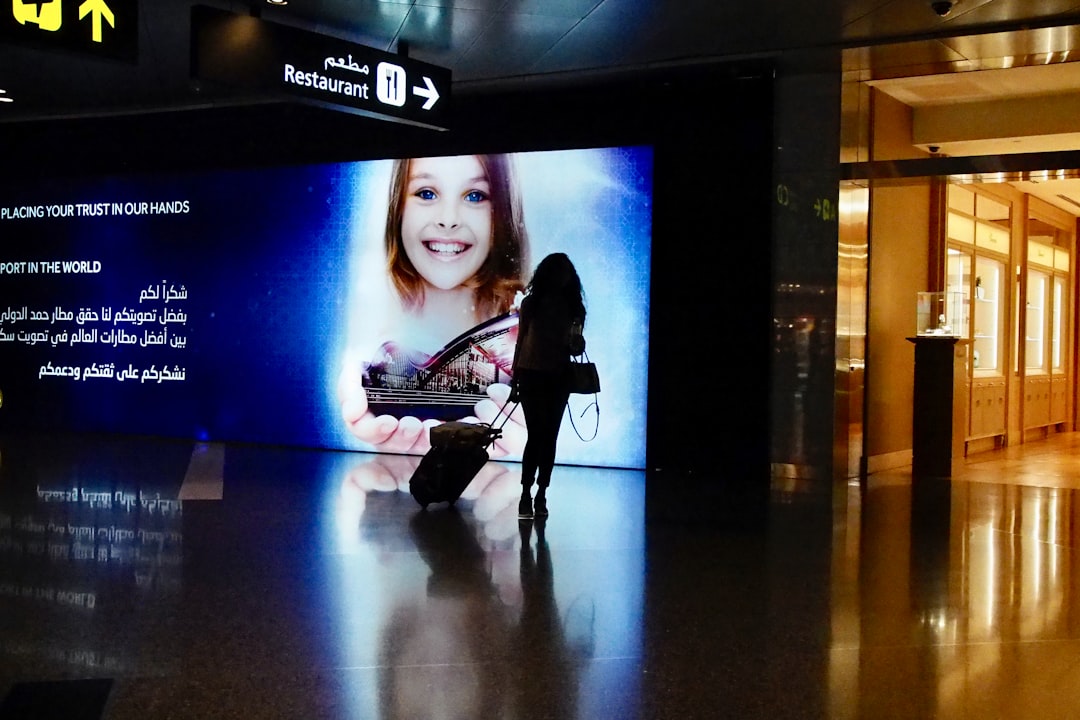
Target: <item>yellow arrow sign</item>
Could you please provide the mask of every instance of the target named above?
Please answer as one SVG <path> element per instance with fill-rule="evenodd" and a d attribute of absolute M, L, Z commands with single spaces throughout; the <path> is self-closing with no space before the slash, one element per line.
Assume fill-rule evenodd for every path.
<path fill-rule="evenodd" d="M 79 20 L 84 19 L 86 15 L 91 14 L 92 30 L 92 41 L 99 43 L 103 42 L 102 35 L 102 18 L 112 27 L 115 28 L 115 21 L 113 13 L 104 0 L 86 0 L 79 7 Z"/>

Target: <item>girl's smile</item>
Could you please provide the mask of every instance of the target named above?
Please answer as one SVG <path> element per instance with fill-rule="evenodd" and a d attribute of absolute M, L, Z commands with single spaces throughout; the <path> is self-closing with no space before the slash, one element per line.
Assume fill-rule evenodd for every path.
<path fill-rule="evenodd" d="M 448 260 L 456 259 L 456 257 L 470 249 L 473 246 L 457 241 L 452 241 L 431 239 L 429 240 L 423 240 L 422 243 L 426 249 L 437 257 Z"/>

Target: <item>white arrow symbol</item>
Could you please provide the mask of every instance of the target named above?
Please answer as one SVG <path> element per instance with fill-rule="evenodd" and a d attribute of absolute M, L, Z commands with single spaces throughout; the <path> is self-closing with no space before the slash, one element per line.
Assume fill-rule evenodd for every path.
<path fill-rule="evenodd" d="M 423 79 L 427 87 L 413 86 L 412 90 L 414 94 L 422 97 L 427 98 L 421 109 L 427 110 L 431 109 L 438 100 L 440 96 L 430 78 L 423 76 Z"/>

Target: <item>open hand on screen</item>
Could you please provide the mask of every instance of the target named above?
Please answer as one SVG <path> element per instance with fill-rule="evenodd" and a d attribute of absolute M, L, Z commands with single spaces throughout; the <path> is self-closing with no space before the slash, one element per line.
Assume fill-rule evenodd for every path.
<path fill-rule="evenodd" d="M 370 409 L 360 373 L 350 371 L 347 366 L 339 378 L 338 395 L 343 419 L 350 432 L 358 439 L 369 444 L 378 452 L 413 454 L 425 454 L 430 448 L 429 428 L 439 422 L 434 420 L 422 421 L 415 417 L 396 418 L 389 415 L 375 415 Z"/>

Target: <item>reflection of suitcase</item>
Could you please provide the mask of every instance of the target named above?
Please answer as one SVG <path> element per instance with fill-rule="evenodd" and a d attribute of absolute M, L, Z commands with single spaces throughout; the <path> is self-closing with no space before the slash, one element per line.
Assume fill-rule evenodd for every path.
<path fill-rule="evenodd" d="M 419 504 L 425 509 L 430 503 L 447 502 L 452 505 L 457 501 L 468 485 L 489 459 L 487 449 L 500 435 L 507 418 L 503 422 L 497 429 L 485 424 L 471 424 L 458 421 L 445 423 L 430 429 L 432 448 L 422 459 L 409 481 L 410 492 Z"/>

